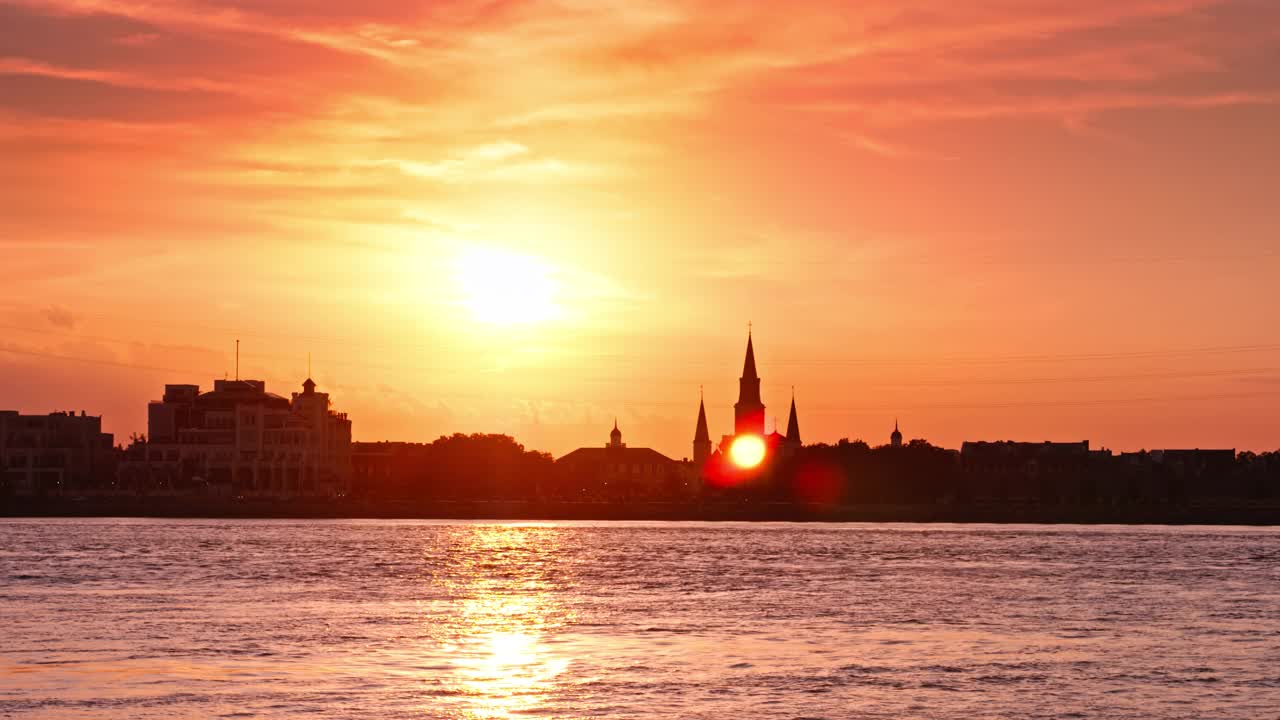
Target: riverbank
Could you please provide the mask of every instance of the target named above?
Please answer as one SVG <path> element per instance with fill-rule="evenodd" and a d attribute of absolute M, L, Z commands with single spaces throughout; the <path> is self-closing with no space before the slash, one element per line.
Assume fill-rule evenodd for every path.
<path fill-rule="evenodd" d="M 636 502 L 623 504 L 605 503 L 499 501 L 427 502 L 411 503 L 369 502 L 349 499 L 276 501 L 246 499 L 155 497 L 105 497 L 97 498 L 10 498 L 0 501 L 0 517 L 164 517 L 187 518 L 351 518 L 494 520 L 514 521 L 601 520 L 867 522 L 968 523 L 1171 524 L 1280 525 L 1280 506 L 1191 506 L 1187 505 L 1125 506 L 941 505 L 816 506 L 787 503 L 715 502 L 689 503 Z"/>

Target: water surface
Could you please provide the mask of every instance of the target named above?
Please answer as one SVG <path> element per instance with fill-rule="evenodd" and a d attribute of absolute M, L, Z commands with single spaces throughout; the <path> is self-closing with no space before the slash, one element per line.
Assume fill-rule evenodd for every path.
<path fill-rule="evenodd" d="M 0 520 L 0 718 L 209 718 L 213 717 L 454 718 L 576 717 L 826 718 L 1273 718 L 1280 715 L 1280 531 L 1222 528 L 644 523 L 503 524 L 399 521 L 102 520 Z"/>

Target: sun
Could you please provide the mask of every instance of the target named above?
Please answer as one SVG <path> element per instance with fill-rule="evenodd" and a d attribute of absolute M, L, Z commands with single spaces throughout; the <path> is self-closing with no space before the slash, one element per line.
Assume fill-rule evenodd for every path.
<path fill-rule="evenodd" d="M 732 442 L 729 452 L 732 462 L 740 468 L 747 469 L 756 467 L 763 461 L 766 450 L 763 440 L 758 435 L 743 435 L 738 437 Z"/>
<path fill-rule="evenodd" d="M 460 295 L 460 304 L 467 309 L 476 321 L 496 325 L 527 325 L 546 321 L 557 317 L 561 311 L 556 302 L 557 287 L 551 266 L 537 258 L 495 248 L 470 247 L 459 253 L 455 260 L 452 278 Z"/>

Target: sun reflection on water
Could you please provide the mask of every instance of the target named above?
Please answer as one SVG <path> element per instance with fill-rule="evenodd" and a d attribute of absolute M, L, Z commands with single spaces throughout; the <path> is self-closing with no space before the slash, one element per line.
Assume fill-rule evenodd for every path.
<path fill-rule="evenodd" d="M 559 559 L 559 528 L 495 525 L 474 525 L 459 528 L 450 545 L 444 567 L 435 573 L 434 581 L 443 585 L 450 598 L 446 617 L 429 616 L 451 671 L 445 683 L 446 695 L 456 701 L 466 716 L 476 718 L 508 718 L 547 705 L 547 699 L 557 691 L 560 677 L 570 666 L 570 658 L 556 654 L 548 641 L 573 618 L 560 597 L 569 579 Z"/>

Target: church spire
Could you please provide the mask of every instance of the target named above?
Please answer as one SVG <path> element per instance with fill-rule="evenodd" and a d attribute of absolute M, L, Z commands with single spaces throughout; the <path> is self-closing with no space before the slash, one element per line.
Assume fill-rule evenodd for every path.
<path fill-rule="evenodd" d="M 801 444 L 800 432 L 793 388 L 786 438 L 787 442 L 791 444 L 797 445 Z"/>
<path fill-rule="evenodd" d="M 693 457 L 695 464 L 702 465 L 710 456 L 712 446 L 706 417 L 704 400 L 701 396 L 701 388 L 699 409 L 693 444 Z"/>
<path fill-rule="evenodd" d="M 702 442 L 710 442 L 710 436 L 706 416 L 704 400 L 700 399 L 700 403 L 699 408 L 694 441 L 695 443 Z"/>
<path fill-rule="evenodd" d="M 749 327 L 748 341 L 743 372 L 740 382 L 738 401 L 735 405 L 735 435 L 751 434 L 764 436 L 765 420 L 765 407 L 760 396 L 760 379 L 757 373 L 753 345 L 752 334 Z"/>
<path fill-rule="evenodd" d="M 614 426 L 610 434 L 610 442 L 608 447 L 615 448 L 625 447 L 622 442 L 622 434 L 618 426 L 616 416 L 615 419 Z"/>
<path fill-rule="evenodd" d="M 752 334 L 749 327 L 748 343 L 745 357 L 743 374 L 742 379 L 756 379 L 758 378 L 752 340 Z"/>

